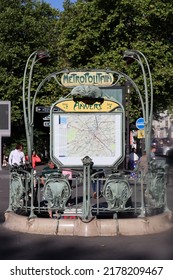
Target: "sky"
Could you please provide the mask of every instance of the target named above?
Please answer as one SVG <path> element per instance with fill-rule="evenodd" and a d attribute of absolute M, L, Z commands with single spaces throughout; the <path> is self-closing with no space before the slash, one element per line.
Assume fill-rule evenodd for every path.
<path fill-rule="evenodd" d="M 51 8 L 55 8 L 58 9 L 62 11 L 63 9 L 63 4 L 64 0 L 45 0 L 43 1 L 48 3 L 53 7 Z M 75 0 L 70 1 L 73 2 L 75 2 Z"/>

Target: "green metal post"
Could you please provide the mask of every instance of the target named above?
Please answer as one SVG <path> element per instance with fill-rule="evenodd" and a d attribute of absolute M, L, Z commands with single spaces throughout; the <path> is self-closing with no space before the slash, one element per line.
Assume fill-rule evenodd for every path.
<path fill-rule="evenodd" d="M 148 160 L 149 163 L 151 156 L 150 156 L 151 136 L 152 121 L 153 109 L 153 89 L 152 78 L 150 68 L 147 60 L 144 54 L 139 51 L 135 50 L 128 50 L 124 52 L 124 58 L 127 62 L 128 64 L 128 59 L 130 59 L 130 63 L 131 63 L 135 60 L 137 61 L 140 66 L 142 70 L 144 84 L 145 96 L 145 141 L 145 147 Z M 145 69 L 141 57 L 143 58 L 147 68 L 150 82 L 150 108 L 149 105 L 149 98 L 147 81 Z"/>

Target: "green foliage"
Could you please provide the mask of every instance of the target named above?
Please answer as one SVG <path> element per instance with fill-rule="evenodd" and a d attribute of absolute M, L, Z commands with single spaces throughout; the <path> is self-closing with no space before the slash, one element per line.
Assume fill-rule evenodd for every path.
<path fill-rule="evenodd" d="M 57 36 L 57 21 L 59 14 L 59 12 L 53 9 L 46 3 L 41 4 L 36 1 L 31 1 L 11 0 L 7 1 L 1 0 L 0 3 L 0 46 L 1 50 L 0 63 L 1 67 L 0 76 L 0 99 L 6 100 L 10 100 L 12 104 L 12 126 L 21 125 L 23 117 L 22 106 L 22 89 L 23 77 L 26 60 L 33 51 L 41 49 L 49 49 L 53 56 L 57 56 L 54 50 Z M 37 74 L 34 73 L 34 77 L 32 85 L 32 90 L 34 91 L 43 77 L 49 73 L 54 67 L 49 66 L 45 68 L 36 65 Z"/>
<path fill-rule="evenodd" d="M 24 71 L 27 59 L 36 50 L 45 49 L 49 50 L 51 57 L 48 65 L 43 66 L 38 63 L 34 66 L 34 70 L 31 87 L 31 94 L 34 94 L 38 86 L 42 79 L 52 72 L 66 68 L 109 68 L 113 70 L 118 70 L 127 73 L 136 83 L 143 94 L 143 83 L 140 66 L 136 63 L 127 67 L 123 59 L 123 52 L 127 49 L 135 49 L 144 53 L 148 60 L 150 66 L 153 79 L 154 93 L 154 112 L 163 111 L 172 108 L 173 97 L 172 93 L 173 87 L 173 51 L 172 47 L 173 37 L 173 4 L 172 0 L 157 0 L 153 1 L 149 0 L 77 0 L 74 4 L 69 0 L 64 0 L 64 12 L 50 8 L 52 7 L 43 1 L 29 0 L 0 0 L 0 47 L 1 51 L 0 62 L 0 99 L 5 100 L 10 100 L 12 104 L 12 138 L 19 137 L 25 139 L 25 133 L 23 123 L 23 107 L 22 92 Z M 52 80 L 46 83 L 40 91 L 36 100 L 36 105 L 44 105 L 48 106 L 57 100 L 59 96 L 66 94 L 66 90 L 59 88 L 55 82 Z M 141 110 L 139 107 L 139 97 L 135 94 L 130 95 L 130 116 L 132 121 L 141 116 Z M 28 84 L 28 77 L 26 80 Z"/>
<path fill-rule="evenodd" d="M 173 34 L 173 1 L 127 0 L 116 1 L 114 0 L 105 1 L 99 0 L 78 0 L 76 4 L 72 5 L 61 14 L 59 22 L 60 35 L 58 39 L 58 48 L 62 65 L 66 67 L 107 68 L 117 69 L 126 73 L 138 84 L 141 91 L 143 91 L 143 81 L 140 68 L 137 63 L 127 68 L 122 58 L 123 51 L 127 49 L 135 49 L 144 53 L 148 60 L 152 72 L 154 91 L 154 112 L 162 111 L 168 108 L 172 103 L 173 71 L 172 62 L 173 52 L 172 48 Z M 137 106 L 139 101 L 134 94 L 131 98 L 131 103 L 133 104 L 132 119 L 137 118 L 141 113 Z M 65 22 L 69 22 L 68 23 L 64 29 Z"/>

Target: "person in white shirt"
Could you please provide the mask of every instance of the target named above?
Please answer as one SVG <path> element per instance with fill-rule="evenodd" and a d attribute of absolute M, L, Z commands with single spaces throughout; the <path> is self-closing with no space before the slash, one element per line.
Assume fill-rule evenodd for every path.
<path fill-rule="evenodd" d="M 10 152 L 9 159 L 9 163 L 11 166 L 15 164 L 20 165 L 25 164 L 25 156 L 23 150 L 23 145 L 21 144 L 17 144 L 15 149 Z"/>

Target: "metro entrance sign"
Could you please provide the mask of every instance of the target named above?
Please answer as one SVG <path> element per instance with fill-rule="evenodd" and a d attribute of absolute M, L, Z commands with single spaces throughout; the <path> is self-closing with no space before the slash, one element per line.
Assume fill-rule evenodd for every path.
<path fill-rule="evenodd" d="M 142 118 L 137 119 L 136 124 L 137 129 L 142 130 L 144 129 L 144 118 L 140 117 Z"/>

